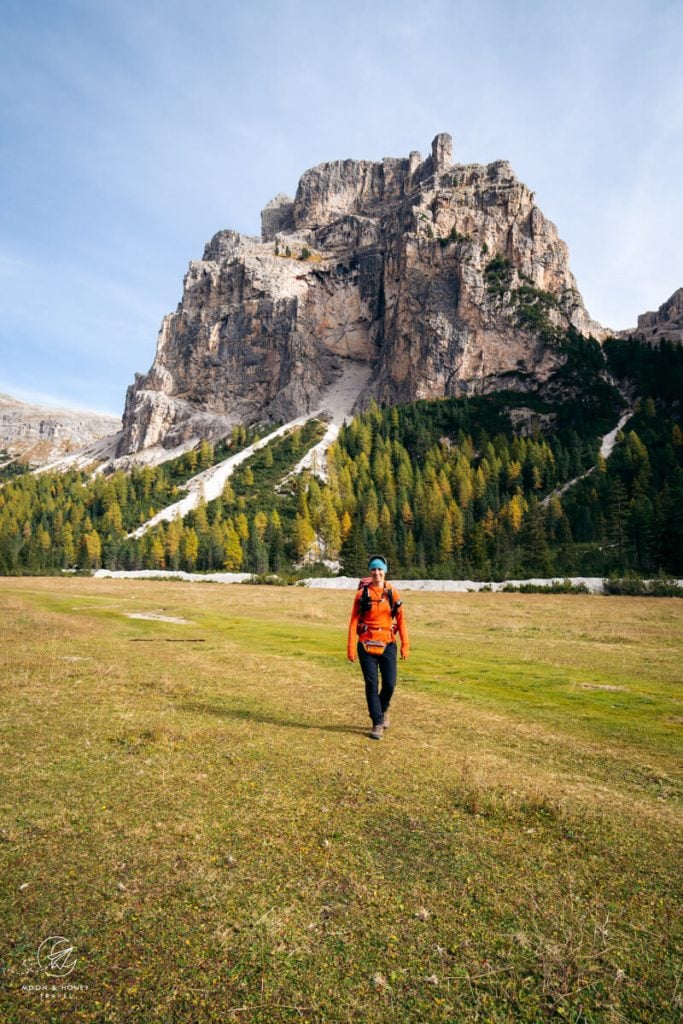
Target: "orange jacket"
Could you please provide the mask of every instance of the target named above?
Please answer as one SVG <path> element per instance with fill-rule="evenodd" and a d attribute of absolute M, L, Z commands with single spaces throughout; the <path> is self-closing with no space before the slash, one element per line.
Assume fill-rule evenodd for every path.
<path fill-rule="evenodd" d="M 402 604 L 398 609 L 395 620 L 391 617 L 391 608 L 387 590 L 392 589 L 394 605 L 402 601 L 399 592 L 393 587 L 376 588 L 369 584 L 368 591 L 371 602 L 371 608 L 362 614 L 362 621 L 368 628 L 359 632 L 358 625 L 361 620 L 361 612 L 360 605 L 363 593 L 363 587 L 359 588 L 355 596 L 348 630 L 347 653 L 349 658 L 355 658 L 358 639 L 366 633 L 374 638 L 389 643 L 395 640 L 394 622 L 400 636 L 402 657 L 407 657 L 409 652 L 409 641 L 407 625 Z"/>

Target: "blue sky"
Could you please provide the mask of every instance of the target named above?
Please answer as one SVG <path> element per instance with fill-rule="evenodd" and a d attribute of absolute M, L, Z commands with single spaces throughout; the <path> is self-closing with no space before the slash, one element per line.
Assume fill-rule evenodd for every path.
<path fill-rule="evenodd" d="M 355 0 L 202 0 L 4 0 L 0 43 L 0 171 L 3 201 L 0 213 L 0 390 L 26 400 L 121 413 L 127 385 L 152 363 L 161 318 L 178 304 L 189 259 L 200 258 L 206 241 L 222 227 L 258 235 L 260 210 L 278 191 L 293 194 L 302 171 L 325 160 L 425 154 L 438 131 L 452 134 L 457 163 L 508 159 L 570 247 L 571 266 L 592 317 L 616 329 L 634 326 L 638 313 L 658 307 L 683 281 L 683 0 L 424 0 L 359 2 Z"/>

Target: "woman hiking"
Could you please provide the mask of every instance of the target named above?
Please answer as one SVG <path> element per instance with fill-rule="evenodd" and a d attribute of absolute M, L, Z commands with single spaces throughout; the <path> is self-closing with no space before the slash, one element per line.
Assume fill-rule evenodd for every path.
<path fill-rule="evenodd" d="M 397 678 L 397 656 L 396 633 L 401 637 L 401 660 L 407 660 L 409 652 L 408 629 L 399 592 L 385 583 L 389 565 L 383 556 L 375 555 L 367 562 L 370 576 L 361 580 L 354 601 L 348 630 L 347 655 L 349 661 L 354 662 L 359 658 L 364 678 L 367 703 L 372 723 L 371 739 L 380 740 L 385 729 L 389 727 L 389 708 Z M 378 682 L 381 675 L 381 690 Z"/>

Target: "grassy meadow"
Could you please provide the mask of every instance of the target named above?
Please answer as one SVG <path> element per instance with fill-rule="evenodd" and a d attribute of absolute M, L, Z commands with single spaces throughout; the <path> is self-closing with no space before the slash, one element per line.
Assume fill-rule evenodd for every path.
<path fill-rule="evenodd" d="M 3 940 L 0 1021 L 15 1022 L 360 1022 L 675 1022 L 681 1017 L 680 948 L 680 763 L 683 600 L 536 595 L 404 593 L 413 653 L 400 667 L 391 728 L 380 743 L 370 741 L 360 669 L 344 660 L 350 592 L 148 581 L 0 579 L 2 730 L 0 840 Z M 66 976 L 52 977 L 35 955 L 44 939 L 61 935 L 74 946 L 75 968 Z"/>

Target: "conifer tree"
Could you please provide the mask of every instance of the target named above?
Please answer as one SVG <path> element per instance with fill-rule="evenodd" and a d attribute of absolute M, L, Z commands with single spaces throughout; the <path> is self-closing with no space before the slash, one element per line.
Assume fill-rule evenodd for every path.
<path fill-rule="evenodd" d="M 180 551 L 183 568 L 187 571 L 192 571 L 196 568 L 199 551 L 199 540 L 196 531 L 191 527 L 185 527 L 182 535 Z"/>
<path fill-rule="evenodd" d="M 230 519 L 225 527 L 224 558 L 223 567 L 228 571 L 235 572 L 239 571 L 243 562 L 243 554 L 239 536 Z"/>
<path fill-rule="evenodd" d="M 158 568 L 164 570 L 165 566 L 164 547 L 161 534 L 158 532 L 151 535 L 149 546 L 149 567 L 153 569 Z"/>
<path fill-rule="evenodd" d="M 323 495 L 322 502 L 322 509 L 320 535 L 328 558 L 336 558 L 339 553 L 341 545 L 341 530 L 339 520 L 331 498 L 330 492 L 326 489 Z"/>
<path fill-rule="evenodd" d="M 448 517 L 444 516 L 441 525 L 439 535 L 438 560 L 441 565 L 450 562 L 454 547 L 453 535 L 450 521 Z"/>
<path fill-rule="evenodd" d="M 202 439 L 200 443 L 198 457 L 198 469 L 201 471 L 207 469 L 212 465 L 214 458 L 214 447 L 212 443 L 206 439 Z"/>
<path fill-rule="evenodd" d="M 248 548 L 248 561 L 250 570 L 258 574 L 263 574 L 269 571 L 268 549 L 261 539 L 257 528 L 254 522 L 251 523 Z"/>
<path fill-rule="evenodd" d="M 100 537 L 97 531 L 92 528 L 84 533 L 82 539 L 82 549 L 81 556 L 84 568 L 92 569 L 96 569 L 100 568 L 102 547 Z"/>
<path fill-rule="evenodd" d="M 525 537 L 526 563 L 530 571 L 535 575 L 545 577 L 552 575 L 552 561 L 545 531 L 545 526 L 541 507 L 536 497 L 532 496 L 529 502 L 525 523 Z"/>
<path fill-rule="evenodd" d="M 72 527 L 70 523 L 66 523 L 63 528 L 62 551 L 62 566 L 65 568 L 70 568 L 74 565 L 76 558 Z"/>
<path fill-rule="evenodd" d="M 343 542 L 347 538 L 352 528 L 352 520 L 348 510 L 343 512 L 340 527 L 341 525 L 341 537 Z"/>
<path fill-rule="evenodd" d="M 374 486 L 371 486 L 365 496 L 365 509 L 363 519 L 364 524 L 369 534 L 373 537 L 379 528 L 379 508 L 377 496 Z"/>
<path fill-rule="evenodd" d="M 627 544 L 627 526 L 629 510 L 629 503 L 626 489 L 620 477 L 616 476 L 611 482 L 610 492 L 608 497 L 606 513 L 606 532 L 608 544 L 610 550 L 608 560 L 611 564 L 624 567 Z"/>
<path fill-rule="evenodd" d="M 299 560 L 308 562 L 312 561 L 315 553 L 313 549 L 316 539 L 316 535 L 311 524 L 309 519 L 304 516 L 297 514 L 295 518 L 294 531 L 294 544 L 296 555 Z"/>
<path fill-rule="evenodd" d="M 343 571 L 345 575 L 355 576 L 365 574 L 368 554 L 364 544 L 362 527 L 357 517 L 353 521 L 351 529 L 344 540 L 342 545 L 340 558 Z"/>
<path fill-rule="evenodd" d="M 181 518 L 177 514 L 168 526 L 165 535 L 165 555 L 168 566 L 172 569 L 178 569 L 180 566 L 180 549 L 183 530 Z"/>
<path fill-rule="evenodd" d="M 117 538 L 123 536 L 123 520 L 121 508 L 115 496 L 108 501 L 106 511 L 103 517 L 102 524 L 105 534 L 110 535 Z"/>
<path fill-rule="evenodd" d="M 237 532 L 241 542 L 247 541 L 249 536 L 249 526 L 246 515 L 241 511 L 236 518 L 235 525 Z"/>

